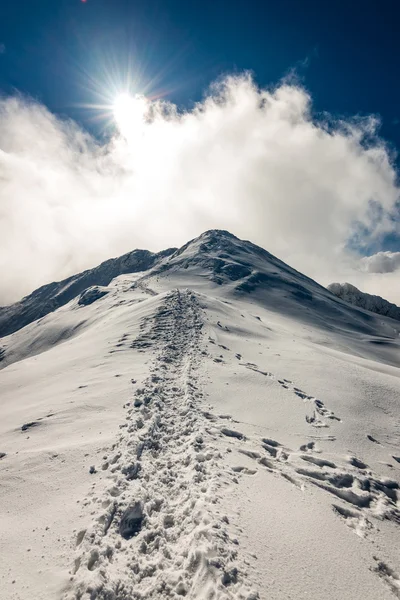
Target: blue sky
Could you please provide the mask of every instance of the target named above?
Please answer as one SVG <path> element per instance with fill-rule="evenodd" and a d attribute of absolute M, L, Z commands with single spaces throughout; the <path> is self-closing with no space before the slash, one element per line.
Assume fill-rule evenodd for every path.
<path fill-rule="evenodd" d="M 400 4 L 395 0 L 370 1 L 258 0 L 204 0 L 200 2 L 176 0 L 0 0 L 0 103 L 0 148 L 5 152 L 8 183 L 0 188 L 0 235 L 8 246 L 7 273 L 12 272 L 6 301 L 52 279 L 65 276 L 138 246 L 154 249 L 183 243 L 206 228 L 221 227 L 254 241 L 322 283 L 346 279 L 373 293 L 382 291 L 400 303 L 400 288 L 396 281 L 400 267 L 399 198 L 396 151 L 400 149 L 400 81 L 398 77 Z M 188 118 L 177 117 L 168 129 L 150 126 L 146 139 L 157 139 L 156 147 L 139 150 L 140 163 L 128 163 L 138 150 L 125 144 L 123 131 L 111 149 L 106 143 L 116 126 L 109 130 L 94 105 L 112 104 L 116 94 L 128 86 L 131 92 L 166 100 L 189 114 Z M 221 110 L 210 94 L 209 85 L 233 73 L 238 75 Z M 69 117 L 101 143 L 108 171 L 100 169 L 92 145 L 62 119 Z M 375 115 L 381 120 L 379 134 L 387 146 L 382 153 L 379 139 L 371 135 L 370 148 L 356 137 L 366 133 L 367 116 Z M 378 255 L 359 265 L 360 254 L 375 254 L 383 250 L 396 253 L 392 257 Z M 8 98 L 21 94 L 39 103 L 33 107 L 26 99 L 14 105 Z M 116 170 L 124 174 L 116 187 L 110 174 Z M 255 87 L 239 77 L 250 70 Z M 192 108 L 207 97 L 201 115 Z M 308 113 L 307 98 L 303 87 L 311 97 L 312 119 Z M 235 102 L 243 102 L 243 113 L 236 112 Z M 174 156 L 170 170 L 164 165 Z M 282 81 L 291 83 L 286 92 Z M 267 94 L 267 109 L 261 108 Z M 360 126 L 350 131 L 360 117 Z"/>
<path fill-rule="evenodd" d="M 0 43 L 3 49 L 0 59 L 0 87 L 5 93 L 17 89 L 39 99 L 53 111 L 72 116 L 90 127 L 89 115 L 75 105 L 96 102 L 97 98 L 87 79 L 87 75 L 101 82 L 103 69 L 113 66 L 122 75 L 130 61 L 141 71 L 143 84 L 154 81 L 152 92 L 165 93 L 172 102 L 187 105 L 199 99 L 207 85 L 223 73 L 251 69 L 259 85 L 273 84 L 295 68 L 312 95 L 315 110 L 347 115 L 375 113 L 382 117 L 382 135 L 395 146 L 400 147 L 400 81 L 398 75 L 398 63 L 400 56 L 400 37 L 398 33 L 400 6 L 396 0 L 363 0 L 324 2 L 313 0 L 282 0 L 278 2 L 265 0 L 206 0 L 199 2 L 176 0 L 53 0 L 21 0 L 14 2 L 2 0 L 0 4 Z"/>

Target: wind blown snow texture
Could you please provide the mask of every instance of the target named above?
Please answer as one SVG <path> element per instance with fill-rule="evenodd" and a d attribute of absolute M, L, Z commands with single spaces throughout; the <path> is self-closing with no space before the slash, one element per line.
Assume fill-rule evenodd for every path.
<path fill-rule="evenodd" d="M 244 599 L 249 600 L 304 598 L 346 600 L 400 597 L 399 529 L 400 523 L 399 486 L 399 322 L 350 306 L 260 248 L 222 231 L 210 231 L 138 272 L 120 274 L 107 284 L 90 275 L 88 292 L 77 286 L 75 298 L 1 340 L 0 384 L 2 412 L 0 434 L 2 590 L 9 600 L 124 600 L 154 598 Z"/>

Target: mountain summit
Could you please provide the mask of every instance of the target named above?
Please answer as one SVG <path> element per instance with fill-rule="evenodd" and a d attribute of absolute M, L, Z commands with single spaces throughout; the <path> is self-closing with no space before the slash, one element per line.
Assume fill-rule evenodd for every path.
<path fill-rule="evenodd" d="M 107 286 L 119 275 L 140 274 L 138 282 L 149 287 L 157 282 L 158 288 L 169 289 L 172 277 L 179 286 L 193 285 L 198 289 L 209 286 L 221 286 L 220 293 L 242 296 L 249 295 L 270 309 L 306 322 L 318 323 L 321 328 L 342 326 L 359 332 L 374 335 L 376 323 L 365 312 L 353 309 L 345 303 L 339 301 L 326 289 L 255 244 L 242 240 L 225 230 L 209 230 L 178 249 L 172 248 L 155 254 L 146 250 L 135 250 L 118 258 L 108 260 L 93 268 L 63 280 L 43 286 L 13 305 L 0 308 L 0 337 L 8 335 L 60 308 L 76 298 L 81 306 L 90 303 L 107 293 Z"/>

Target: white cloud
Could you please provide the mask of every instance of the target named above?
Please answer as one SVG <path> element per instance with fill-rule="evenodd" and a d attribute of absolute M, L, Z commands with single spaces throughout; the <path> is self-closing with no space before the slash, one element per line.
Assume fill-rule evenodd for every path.
<path fill-rule="evenodd" d="M 348 240 L 367 230 L 369 241 L 378 239 L 395 228 L 392 214 L 399 196 L 394 169 L 384 145 L 376 138 L 377 122 L 374 118 L 320 123 L 312 118 L 310 98 L 305 90 L 293 84 L 282 84 L 274 90 L 259 90 L 248 76 L 228 78 L 213 88 L 203 102 L 182 115 L 173 105 L 158 102 L 150 106 L 148 123 L 124 136 L 117 135 L 103 146 L 73 123 L 59 120 L 40 105 L 17 98 L 2 99 L 0 105 L 0 303 L 14 300 L 38 286 L 94 265 L 105 259 L 141 246 L 156 250 L 181 244 L 208 228 L 223 228 L 262 245 L 271 252 L 324 284 L 347 279 L 362 289 L 361 279 L 372 288 L 376 276 L 367 269 L 362 272 L 358 258 L 346 250 Z M 390 289 L 400 302 L 400 285 L 391 281 Z"/>
<path fill-rule="evenodd" d="M 365 257 L 361 260 L 362 269 L 369 273 L 392 273 L 400 268 L 400 252 L 381 251 L 373 255 Z"/>

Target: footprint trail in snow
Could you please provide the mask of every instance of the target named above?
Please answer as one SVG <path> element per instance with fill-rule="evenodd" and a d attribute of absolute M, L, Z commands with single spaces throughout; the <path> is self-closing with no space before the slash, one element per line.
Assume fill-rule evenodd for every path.
<path fill-rule="evenodd" d="M 228 519 L 216 509 L 221 481 L 219 477 L 221 454 L 212 444 L 212 439 L 207 433 L 207 420 L 198 405 L 202 396 L 200 379 L 197 370 L 200 362 L 203 322 L 202 311 L 195 293 L 188 291 L 174 291 L 167 294 L 153 318 L 144 321 L 140 335 L 131 346 L 137 349 L 154 350 L 155 354 L 148 379 L 137 389 L 118 439 L 101 467 L 109 473 L 109 488 L 95 500 L 94 519 L 92 526 L 78 534 L 74 572 L 64 600 L 122 600 L 178 597 L 219 599 L 240 598 L 250 600 L 258 599 L 258 594 L 244 586 L 236 539 L 231 539 L 227 527 Z"/>

